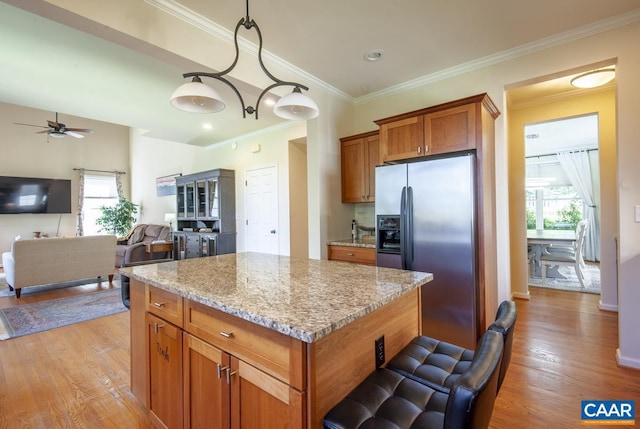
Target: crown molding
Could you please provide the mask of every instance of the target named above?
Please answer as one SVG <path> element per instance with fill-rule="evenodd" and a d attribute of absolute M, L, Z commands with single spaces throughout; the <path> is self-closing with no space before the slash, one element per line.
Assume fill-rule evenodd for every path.
<path fill-rule="evenodd" d="M 614 29 L 626 26 L 640 21 L 640 8 L 636 10 L 552 36 L 545 38 L 475 60 L 464 63 L 393 86 L 355 99 L 355 105 L 362 104 L 417 88 L 422 86 L 476 70 L 531 54 L 598 34 Z"/>
<path fill-rule="evenodd" d="M 184 6 L 174 0 L 143 0 L 148 4 L 161 10 L 231 45 L 234 43 L 234 33 L 211 20 Z M 354 98 L 305 71 L 297 67 L 268 51 L 263 46 L 262 56 L 265 63 L 273 64 L 291 74 L 311 88 L 320 88 L 334 96 L 350 103 L 354 103 Z M 257 58 L 258 50 L 258 45 L 238 36 L 238 45 L 240 50 Z"/>

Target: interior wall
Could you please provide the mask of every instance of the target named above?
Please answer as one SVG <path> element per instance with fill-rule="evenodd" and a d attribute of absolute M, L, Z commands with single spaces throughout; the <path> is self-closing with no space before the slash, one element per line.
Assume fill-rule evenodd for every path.
<path fill-rule="evenodd" d="M 246 250 L 245 212 L 245 174 L 247 170 L 276 164 L 278 172 L 278 183 L 279 247 L 281 255 L 289 255 L 290 250 L 289 163 L 289 141 L 304 137 L 306 130 L 305 123 L 291 123 L 284 127 L 276 127 L 270 132 L 207 148 L 203 148 L 147 138 L 141 133 L 137 133 L 132 140 L 132 174 L 135 179 L 135 204 L 141 204 L 143 221 L 164 223 L 164 213 L 175 212 L 175 199 L 171 197 L 157 197 L 155 193 L 155 179 L 161 176 L 178 173 L 188 174 L 220 168 L 234 170 L 236 187 L 236 209 L 237 251 L 241 252 Z"/>
<path fill-rule="evenodd" d="M 59 113 L 59 121 L 71 127 L 94 129 L 94 133 L 79 139 L 68 136 L 60 139 L 49 138 L 46 134 L 36 134 L 44 129 L 13 124 L 22 123 L 44 126 L 48 120 L 55 120 L 55 112 L 49 112 L 11 104 L 0 103 L 0 127 L 4 136 L 0 140 L 0 175 L 9 176 L 70 179 L 72 196 L 71 214 L 20 214 L 0 215 L 0 251 L 10 250 L 12 240 L 18 235 L 25 238 L 32 237 L 33 231 L 40 231 L 53 236 L 75 236 L 78 187 L 78 172 L 73 168 L 79 168 L 125 172 L 123 183 L 125 195 L 130 196 L 129 151 L 129 128 Z"/>
<path fill-rule="evenodd" d="M 304 259 L 308 258 L 309 252 L 308 209 L 308 194 L 307 189 L 308 185 L 307 174 L 307 152 L 306 139 L 298 139 L 293 141 L 289 142 L 289 191 L 290 213 L 290 256 Z"/>
<path fill-rule="evenodd" d="M 598 113 L 600 190 L 598 209 L 598 216 L 600 223 L 601 253 L 601 307 L 608 309 L 617 309 L 617 292 L 616 247 L 618 216 L 616 192 L 617 185 L 616 138 L 616 90 L 612 89 L 588 93 L 586 95 L 535 102 L 519 108 L 510 108 L 508 125 L 510 154 L 509 164 L 510 178 L 510 195 L 511 255 L 513 261 L 527 261 L 525 181 L 525 156 L 524 125 L 591 113 Z M 519 263 L 512 263 L 511 282 L 513 294 L 519 297 L 528 297 L 528 266 Z"/>

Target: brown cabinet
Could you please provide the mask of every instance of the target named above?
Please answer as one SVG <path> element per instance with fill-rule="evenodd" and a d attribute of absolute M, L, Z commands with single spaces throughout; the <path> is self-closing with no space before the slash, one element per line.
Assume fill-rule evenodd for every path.
<path fill-rule="evenodd" d="M 376 252 L 375 248 L 367 248 L 350 246 L 328 245 L 328 260 L 334 260 L 343 261 L 376 266 Z"/>
<path fill-rule="evenodd" d="M 482 127 L 476 124 L 478 117 L 477 112 L 483 100 L 476 96 L 388 118 L 375 121 L 380 127 L 380 162 L 396 161 L 473 149 L 477 147 L 476 130 Z"/>
<path fill-rule="evenodd" d="M 148 364 L 147 387 L 147 413 L 154 427 L 175 429 L 183 428 L 182 365 L 182 330 L 168 322 L 148 312 L 146 316 L 147 338 L 147 360 Z"/>
<path fill-rule="evenodd" d="M 341 138 L 341 145 L 342 198 L 343 203 L 375 202 L 375 166 L 379 164 L 379 135 L 377 131 Z"/>
<path fill-rule="evenodd" d="M 136 299 L 132 310 L 132 362 L 132 391 L 139 392 L 140 372 L 145 372 L 145 395 L 135 395 L 146 403 L 148 416 L 154 427 L 171 429 L 232 428 L 281 428 L 283 422 L 288 422 L 290 428 L 306 426 L 305 397 L 303 374 L 294 371 L 303 367 L 303 344 L 297 340 L 155 287 L 133 280 L 131 284 L 132 294 Z M 137 343 L 140 335 L 136 326 L 142 312 L 146 328 L 144 344 Z M 143 362 L 133 360 L 134 356 L 143 358 Z"/>

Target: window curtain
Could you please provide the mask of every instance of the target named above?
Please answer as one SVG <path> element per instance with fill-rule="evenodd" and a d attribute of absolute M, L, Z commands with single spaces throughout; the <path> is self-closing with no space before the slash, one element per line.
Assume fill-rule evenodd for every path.
<path fill-rule="evenodd" d="M 82 213 L 83 213 L 84 198 L 85 176 L 85 169 L 78 169 L 79 174 L 78 197 L 78 207 L 77 211 L 76 228 L 76 236 L 84 236 L 83 219 Z"/>
<path fill-rule="evenodd" d="M 115 172 L 116 187 L 118 198 L 124 198 L 123 186 L 122 181 L 122 175 L 125 173 L 119 172 Z"/>
<path fill-rule="evenodd" d="M 560 163 L 565 173 L 568 177 L 573 186 L 582 199 L 584 205 L 583 216 L 587 221 L 587 229 L 585 237 L 584 259 L 592 261 L 600 261 L 600 244 L 599 225 L 593 192 L 591 169 L 590 165 L 588 152 L 583 150 L 574 152 L 561 152 L 557 154 Z"/>

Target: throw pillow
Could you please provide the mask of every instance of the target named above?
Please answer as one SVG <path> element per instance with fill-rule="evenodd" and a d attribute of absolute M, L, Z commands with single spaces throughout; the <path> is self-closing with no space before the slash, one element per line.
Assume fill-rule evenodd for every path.
<path fill-rule="evenodd" d="M 144 237 L 146 225 L 141 225 L 136 228 L 131 236 L 128 241 L 128 245 L 137 244 L 135 243 L 141 242 Z"/>

